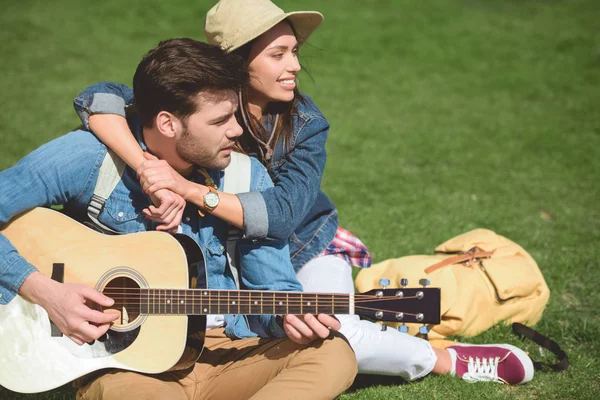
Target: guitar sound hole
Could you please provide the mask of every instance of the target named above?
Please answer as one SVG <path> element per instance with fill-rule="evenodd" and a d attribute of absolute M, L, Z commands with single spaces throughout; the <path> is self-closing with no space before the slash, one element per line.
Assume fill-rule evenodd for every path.
<path fill-rule="evenodd" d="M 103 312 L 119 313 L 119 318 L 113 322 L 113 326 L 125 326 L 130 324 L 136 320 L 140 314 L 140 287 L 135 281 L 127 277 L 118 277 L 110 281 L 102 291 L 108 297 L 112 298 L 115 302 L 113 306 L 104 309 Z"/>

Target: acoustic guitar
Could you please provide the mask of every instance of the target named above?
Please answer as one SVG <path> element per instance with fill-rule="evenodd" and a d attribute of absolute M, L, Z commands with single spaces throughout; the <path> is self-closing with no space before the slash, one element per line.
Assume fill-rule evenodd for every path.
<path fill-rule="evenodd" d="M 14 219 L 1 230 L 23 257 L 42 273 L 60 282 L 85 284 L 114 299 L 116 303 L 110 308 L 119 311 L 120 317 L 105 335 L 95 341 L 79 346 L 63 335 L 52 322 L 43 308 L 18 295 L 8 305 L 0 305 L 0 375 L 0 385 L 15 392 L 34 393 L 53 389 L 93 371 L 106 368 L 115 368 L 153 374 L 168 370 L 180 359 L 186 343 L 189 316 L 200 322 L 193 327 L 200 330 L 205 327 L 206 315 L 217 314 L 261 315 L 266 314 L 356 314 L 372 320 L 437 324 L 440 320 L 440 288 L 380 289 L 358 294 L 318 293 L 235 290 L 214 290 L 206 288 L 206 273 L 201 249 L 193 239 L 184 235 L 173 236 L 162 232 L 145 232 L 112 236 L 101 234 L 54 210 L 36 207 Z M 190 288 L 191 274 L 196 287 Z"/>

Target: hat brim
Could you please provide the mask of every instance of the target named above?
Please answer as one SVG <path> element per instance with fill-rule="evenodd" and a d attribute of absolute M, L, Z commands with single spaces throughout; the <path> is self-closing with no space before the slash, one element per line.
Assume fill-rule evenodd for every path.
<path fill-rule="evenodd" d="M 228 52 L 232 52 L 257 38 L 275 26 L 283 20 L 288 19 L 292 24 L 297 37 L 298 43 L 300 45 L 304 44 L 315 30 L 320 26 L 324 19 L 321 13 L 314 11 L 296 11 L 278 15 L 274 18 L 264 21 L 253 29 L 252 32 L 245 32 L 243 40 L 236 40 L 233 45 L 225 49 Z"/>

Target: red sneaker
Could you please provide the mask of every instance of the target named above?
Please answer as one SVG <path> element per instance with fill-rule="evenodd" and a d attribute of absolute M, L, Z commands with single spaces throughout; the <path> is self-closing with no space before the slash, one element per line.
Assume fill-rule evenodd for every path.
<path fill-rule="evenodd" d="M 455 375 L 469 382 L 488 381 L 492 381 L 514 385 L 526 383 L 532 380 L 534 373 L 533 362 L 525 352 L 514 346 L 506 344 L 480 345 L 458 344 L 447 348 L 450 352 L 454 351 L 457 357 L 452 357 L 455 362 L 454 369 Z"/>

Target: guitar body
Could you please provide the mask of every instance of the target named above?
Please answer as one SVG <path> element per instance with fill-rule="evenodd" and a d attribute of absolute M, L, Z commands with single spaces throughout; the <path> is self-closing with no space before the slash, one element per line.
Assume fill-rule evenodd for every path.
<path fill-rule="evenodd" d="M 105 368 L 116 368 L 147 373 L 158 373 L 169 369 L 180 359 L 186 343 L 188 319 L 187 315 L 142 315 L 138 309 L 129 310 L 124 306 L 117 308 L 124 316 L 104 337 L 92 343 L 79 346 L 53 328 L 45 309 L 18 296 L 7 305 L 0 305 L 0 366 L 0 385 L 17 392 L 30 393 L 53 389 L 90 372 Z M 53 210 L 36 208 L 20 216 L 3 228 L 2 232 L 18 250 L 21 255 L 47 276 L 61 275 L 59 263 L 64 265 L 63 283 L 81 283 L 102 291 L 112 285 L 113 290 L 124 284 L 145 288 L 162 287 L 188 289 L 188 262 L 182 246 L 169 234 L 157 232 L 145 232 L 126 235 L 110 236 L 98 233 Z"/>

